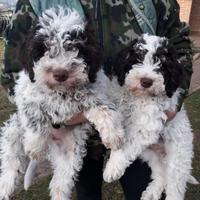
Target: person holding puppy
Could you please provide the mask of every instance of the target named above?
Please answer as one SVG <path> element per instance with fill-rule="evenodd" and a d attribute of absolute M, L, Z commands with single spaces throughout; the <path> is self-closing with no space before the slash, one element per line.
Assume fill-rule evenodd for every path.
<path fill-rule="evenodd" d="M 26 51 L 25 47 L 28 40 L 28 34 L 36 20 L 42 13 L 46 9 L 60 5 L 68 8 L 76 9 L 82 16 L 86 18 L 90 28 L 94 33 L 103 50 L 104 58 L 104 69 L 108 76 L 112 74 L 112 64 L 115 59 L 117 54 L 129 44 L 133 40 L 140 35 L 144 33 L 148 33 L 153 35 L 164 36 L 170 39 L 174 44 L 178 53 L 179 59 L 184 69 L 185 80 L 180 87 L 182 92 L 176 110 L 172 111 L 166 111 L 169 120 L 173 119 L 178 111 L 180 110 L 185 97 L 188 93 L 192 72 L 192 55 L 191 42 L 189 38 L 189 27 L 184 23 L 180 22 L 179 15 L 179 6 L 176 0 L 162 0 L 160 1 L 152 0 L 64 0 L 18 0 L 11 22 L 5 32 L 6 41 L 4 64 L 4 68 L 1 75 L 1 82 L 4 87 L 9 89 L 11 95 L 14 93 L 12 89 L 16 75 L 22 68 L 24 59 L 26 59 Z M 79 178 L 76 184 L 77 197 L 81 200 L 102 200 L 101 190 L 103 179 L 102 173 L 104 160 L 105 150 L 96 134 L 90 138 L 88 145 L 88 154 L 85 159 L 83 168 L 79 174 Z M 139 200 L 143 191 L 144 191 L 150 180 L 151 171 L 146 163 L 137 160 L 127 169 L 120 181 L 123 189 L 126 200 Z M 87 121 L 81 112 L 79 115 L 75 116 L 69 121 L 65 122 L 67 126 L 74 125 Z M 62 140 L 62 135 L 67 133 L 67 129 L 62 128 L 53 131 L 53 136 L 55 140 Z M 151 148 L 161 151 L 163 149 L 154 144 Z"/>

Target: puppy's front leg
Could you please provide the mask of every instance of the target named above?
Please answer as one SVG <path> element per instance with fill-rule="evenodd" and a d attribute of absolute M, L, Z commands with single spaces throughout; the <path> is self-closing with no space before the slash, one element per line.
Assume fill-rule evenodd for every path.
<path fill-rule="evenodd" d="M 166 169 L 164 164 L 163 163 L 163 157 L 159 157 L 162 155 L 157 154 L 157 153 L 150 149 L 148 149 L 144 151 L 140 157 L 141 157 L 143 161 L 147 162 L 152 171 L 151 176 L 152 181 L 151 181 L 146 189 L 142 194 L 141 200 L 157 200 L 161 199 L 162 194 L 164 191 L 166 184 L 166 176 L 165 178 L 166 173 Z"/>
<path fill-rule="evenodd" d="M 106 165 L 104 172 L 104 180 L 107 182 L 111 182 L 119 179 L 124 174 L 127 167 L 140 156 L 143 151 L 150 145 L 154 143 L 159 139 L 159 135 L 154 133 L 151 134 L 151 137 L 148 138 L 145 134 L 145 132 L 134 132 L 134 129 L 132 129 L 131 134 L 135 136 L 131 140 L 129 137 L 131 135 L 127 136 L 127 141 L 122 147 L 122 148 L 116 151 L 114 150 L 111 151 L 110 157 Z"/>
<path fill-rule="evenodd" d="M 43 135 L 37 132 L 37 133 L 34 132 L 30 129 L 26 129 L 26 132 L 24 138 L 24 148 L 26 155 L 27 155 L 31 158 L 29 159 L 38 160 L 44 160 L 46 156 L 46 153 L 48 149 L 48 145 L 49 135 L 45 134 L 46 135 Z"/>
<path fill-rule="evenodd" d="M 44 155 L 46 148 L 47 150 L 47 145 L 50 133 L 51 133 L 51 124 L 39 105 L 35 103 L 29 103 L 28 105 L 26 104 L 20 109 L 21 113 L 20 114 L 22 125 L 25 130 L 24 139 L 24 145 L 25 153 L 29 155 L 31 159 L 37 159 L 35 160 L 41 159 Z"/>
<path fill-rule="evenodd" d="M 84 113 L 86 117 L 90 122 L 94 124 L 99 133 L 103 143 L 107 148 L 115 149 L 115 150 L 120 148 L 125 141 L 125 134 L 123 128 L 121 124 L 122 121 L 121 116 L 117 111 L 111 109 L 106 106 L 97 106 L 99 107 L 94 107 L 88 110 Z"/>
<path fill-rule="evenodd" d="M 10 117 L 10 118 L 5 125 L 1 130 L 1 141 L 0 145 L 1 153 L 1 163 L 0 172 L 1 170 L 0 179 L 0 200 L 9 200 L 9 198 L 17 187 L 20 182 L 21 175 L 24 173 L 26 166 L 27 162 L 26 161 L 26 156 L 25 156 L 22 143 L 23 129 L 22 130 L 19 123 L 18 116 L 15 114 Z"/>
<path fill-rule="evenodd" d="M 51 200 L 70 200 L 75 179 L 76 179 L 78 171 L 81 169 L 83 161 L 83 157 L 85 156 L 86 152 L 86 141 L 88 137 L 87 134 L 88 129 L 87 128 L 86 126 L 77 127 L 70 131 L 66 133 L 64 137 L 61 142 L 62 143 L 56 144 L 55 141 L 51 141 L 49 147 L 50 152 L 49 156 L 54 172 L 53 177 L 50 183 L 50 188 Z"/>
<path fill-rule="evenodd" d="M 185 112 L 187 111 L 181 110 L 172 121 L 169 122 L 165 130 L 165 138 L 166 160 L 166 165 L 167 169 L 166 172 L 166 180 L 167 184 L 166 189 L 166 200 L 183 200 L 185 195 L 187 182 L 191 182 L 192 179 L 191 174 L 192 165 L 193 149 L 193 138 L 190 125 L 189 120 Z"/>

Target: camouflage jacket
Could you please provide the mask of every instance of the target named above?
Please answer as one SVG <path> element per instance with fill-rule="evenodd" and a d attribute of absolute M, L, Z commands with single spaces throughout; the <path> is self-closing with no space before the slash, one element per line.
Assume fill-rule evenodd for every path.
<path fill-rule="evenodd" d="M 185 23 L 181 23 L 179 17 L 179 6 L 176 0 L 80 0 L 84 12 L 90 26 L 95 32 L 96 36 L 104 50 L 104 65 L 108 74 L 111 70 L 112 62 L 119 51 L 125 47 L 137 36 L 145 32 L 149 32 L 149 33 L 167 37 L 173 41 L 178 53 L 179 58 L 185 70 L 185 81 L 180 86 L 182 93 L 179 104 L 177 109 L 180 109 L 184 98 L 188 93 L 192 72 L 192 57 L 191 42 L 188 36 L 189 32 L 188 27 Z M 28 39 L 28 33 L 33 23 L 38 17 L 34 9 L 29 0 L 19 0 L 16 6 L 16 9 L 10 24 L 5 32 L 6 44 L 5 48 L 4 65 L 1 76 L 1 83 L 4 85 L 8 85 L 12 86 L 14 83 L 15 73 L 19 72 L 24 63 L 20 63 L 20 57 L 26 56 L 26 50 L 24 47 Z M 148 13 L 153 9 L 154 12 Z"/>
<path fill-rule="evenodd" d="M 105 57 L 104 64 L 105 68 L 108 73 L 111 69 L 112 62 L 115 58 L 116 54 L 132 41 L 137 36 L 145 32 L 149 32 L 152 34 L 156 34 L 160 36 L 165 36 L 173 40 L 177 50 L 179 58 L 182 63 L 185 70 L 185 80 L 180 86 L 182 93 L 178 107 L 178 111 L 180 109 L 184 98 L 188 93 L 188 90 L 190 83 L 192 71 L 192 56 L 191 43 L 188 37 L 189 32 L 186 24 L 179 21 L 179 6 L 176 0 L 106 0 L 80 0 L 83 9 L 86 17 L 90 25 L 94 30 L 104 50 Z M 20 56 L 26 56 L 26 50 L 24 47 L 27 40 L 27 34 L 33 23 L 38 18 L 29 0 L 19 0 L 17 4 L 16 9 L 10 24 L 5 32 L 6 44 L 5 48 L 4 65 L 1 75 L 1 85 L 8 85 L 12 86 L 14 84 L 15 74 L 20 71 L 23 65 L 20 61 Z M 144 28 L 146 24 L 138 13 L 138 11 L 142 13 L 144 17 L 147 16 L 148 20 L 151 24 L 154 30 L 154 32 L 148 27 Z M 151 9 L 155 9 L 155 16 L 154 12 L 148 13 Z M 71 0 L 64 0 L 67 2 Z"/>

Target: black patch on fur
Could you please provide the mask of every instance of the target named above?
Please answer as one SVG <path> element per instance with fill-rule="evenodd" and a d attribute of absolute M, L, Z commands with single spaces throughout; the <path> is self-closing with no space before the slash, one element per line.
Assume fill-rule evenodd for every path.
<path fill-rule="evenodd" d="M 158 59 L 161 63 L 160 64 L 160 68 L 158 72 L 162 73 L 163 77 L 164 77 L 164 81 L 166 93 L 168 97 L 171 97 L 180 85 L 183 80 L 184 74 L 183 67 L 178 61 L 177 55 L 175 47 L 171 44 L 168 44 L 167 40 L 161 45 L 163 46 L 159 47 L 154 55 L 154 57 L 155 63 Z"/>
<path fill-rule="evenodd" d="M 95 82 L 97 73 L 100 69 L 102 64 L 103 58 L 102 47 L 101 49 L 100 45 L 95 37 L 94 31 L 91 30 L 90 31 L 88 26 L 86 26 L 86 29 L 84 33 L 80 36 L 85 42 L 81 43 L 77 43 L 76 46 L 79 50 L 79 56 L 83 58 L 88 67 L 87 72 L 88 70 L 88 75 L 90 82 Z"/>
<path fill-rule="evenodd" d="M 143 61 L 145 56 L 147 52 L 147 50 L 144 50 L 140 48 L 137 44 L 141 43 L 145 44 L 145 41 L 141 38 L 137 39 L 136 39 L 132 42 L 131 42 L 130 46 L 121 51 L 117 56 L 114 62 L 113 67 L 113 73 L 118 77 L 118 81 L 121 86 L 124 84 L 126 75 L 132 68 L 132 65 L 139 63 Z"/>
<path fill-rule="evenodd" d="M 90 82 L 95 82 L 96 78 L 96 75 L 100 68 L 102 64 L 102 50 L 96 39 L 95 39 L 93 31 L 90 31 L 87 26 L 85 31 L 83 32 L 79 30 L 75 30 L 69 33 L 69 32 L 63 33 L 63 38 L 65 33 L 70 35 L 70 40 L 76 42 L 73 44 L 68 44 L 64 45 L 64 49 L 67 51 L 72 51 L 78 49 L 79 51 L 79 56 L 83 58 L 88 67 L 87 71 Z M 27 50 L 27 56 L 22 58 L 23 67 L 28 74 L 31 81 L 34 82 L 34 70 L 33 72 L 34 63 L 44 56 L 45 52 L 49 50 L 48 45 L 44 42 L 46 42 L 48 36 L 42 35 L 35 36 L 37 31 L 40 27 L 36 25 L 34 25 L 29 33 L 29 38 L 27 42 L 26 43 L 25 47 Z"/>
<path fill-rule="evenodd" d="M 34 23 L 31 29 L 28 34 L 28 38 L 24 46 L 26 52 L 26 56 L 24 55 L 22 55 L 20 56 L 22 65 L 23 65 L 23 69 L 27 72 L 32 83 L 33 81 L 34 83 L 34 73 L 33 69 L 34 65 L 34 62 L 38 61 L 44 54 L 47 50 L 47 46 L 45 44 L 46 36 L 42 35 L 38 35 L 36 38 L 36 32 L 40 27 L 35 24 L 37 23 Z M 20 51 L 23 52 L 25 51 Z"/>
<path fill-rule="evenodd" d="M 154 55 L 153 54 L 154 63 L 156 63 L 160 60 L 160 68 L 154 70 L 158 73 L 162 73 L 163 77 L 164 77 L 164 81 L 166 93 L 168 97 L 171 97 L 176 90 L 180 85 L 183 80 L 184 74 L 183 68 L 182 66 L 178 61 L 177 55 L 175 47 L 171 44 L 168 43 L 168 40 L 164 40 L 161 47 L 159 47 Z M 118 54 L 114 63 L 113 69 L 114 75 L 118 76 L 118 81 L 121 86 L 124 84 L 126 75 L 132 68 L 132 65 L 140 63 L 142 63 L 147 52 L 147 50 L 140 48 L 140 44 L 146 44 L 145 40 L 141 37 L 142 38 L 136 39 L 131 43 L 129 47 L 128 47 L 123 50 Z"/>

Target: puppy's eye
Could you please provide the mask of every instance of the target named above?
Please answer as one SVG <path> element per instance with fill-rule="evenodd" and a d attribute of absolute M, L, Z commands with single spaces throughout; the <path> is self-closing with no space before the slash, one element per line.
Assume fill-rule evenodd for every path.
<path fill-rule="evenodd" d="M 74 46 L 70 43 L 64 43 L 63 48 L 64 46 L 65 51 L 72 51 Z"/>
<path fill-rule="evenodd" d="M 153 57 L 154 63 L 157 63 L 161 60 L 156 56 Z"/>
<path fill-rule="evenodd" d="M 165 51 L 163 52 L 167 54 L 168 53 L 168 49 L 166 48 L 165 47 L 163 51 Z"/>
<path fill-rule="evenodd" d="M 159 63 L 157 62 L 165 63 L 167 60 L 166 56 L 162 54 L 158 55 L 154 55 L 153 60 L 154 58 L 154 63 Z"/>
<path fill-rule="evenodd" d="M 161 73 L 162 72 L 161 68 L 157 68 L 153 70 L 153 71 L 157 73 Z"/>
<path fill-rule="evenodd" d="M 158 58 L 162 61 L 160 62 L 166 62 L 167 61 L 166 56 L 162 55 Z"/>
<path fill-rule="evenodd" d="M 78 66 L 78 64 L 74 62 L 74 63 L 71 64 L 72 69 L 73 68 L 77 68 Z"/>

